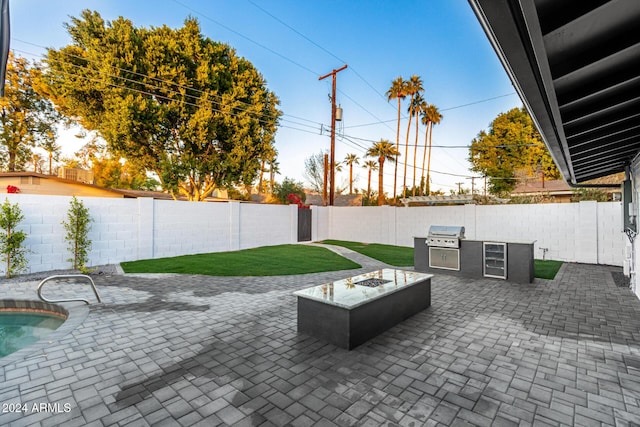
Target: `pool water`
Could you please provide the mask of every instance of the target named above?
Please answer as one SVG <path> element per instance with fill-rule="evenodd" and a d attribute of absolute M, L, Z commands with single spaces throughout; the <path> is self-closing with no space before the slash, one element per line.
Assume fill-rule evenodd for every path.
<path fill-rule="evenodd" d="M 0 358 L 8 355 L 34 343 L 45 337 L 59 327 L 66 320 L 62 317 L 46 313 L 22 312 L 4 312 L 0 311 Z"/>

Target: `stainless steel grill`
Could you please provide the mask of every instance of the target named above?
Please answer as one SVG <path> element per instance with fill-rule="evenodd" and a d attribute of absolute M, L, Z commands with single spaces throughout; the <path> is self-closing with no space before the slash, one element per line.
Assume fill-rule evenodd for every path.
<path fill-rule="evenodd" d="M 426 244 L 431 247 L 458 248 L 460 247 L 460 239 L 464 239 L 465 228 L 462 226 L 445 226 L 433 225 L 429 228 L 429 232 L 427 237 Z"/>

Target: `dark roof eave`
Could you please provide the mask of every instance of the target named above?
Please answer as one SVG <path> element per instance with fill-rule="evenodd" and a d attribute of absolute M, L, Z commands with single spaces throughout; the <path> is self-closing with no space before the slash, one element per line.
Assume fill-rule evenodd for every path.
<path fill-rule="evenodd" d="M 530 113 L 533 120 L 563 177 L 569 183 L 576 183 L 575 177 L 565 138 L 558 108 L 551 82 L 551 76 L 545 56 L 541 31 L 537 22 L 535 8 L 532 2 L 511 0 L 468 0 L 489 40 L 521 99 Z"/>

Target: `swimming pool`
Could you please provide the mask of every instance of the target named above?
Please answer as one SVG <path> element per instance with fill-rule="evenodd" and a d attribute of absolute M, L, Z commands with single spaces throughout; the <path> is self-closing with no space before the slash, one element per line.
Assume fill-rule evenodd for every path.
<path fill-rule="evenodd" d="M 4 357 L 39 341 L 60 327 L 67 318 L 66 310 L 56 305 L 34 301 L 18 301 L 6 300 L 0 302 L 0 358 Z"/>

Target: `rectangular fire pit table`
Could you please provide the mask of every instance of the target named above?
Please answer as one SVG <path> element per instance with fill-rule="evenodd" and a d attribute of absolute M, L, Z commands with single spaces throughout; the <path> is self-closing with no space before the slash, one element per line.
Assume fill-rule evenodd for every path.
<path fill-rule="evenodd" d="M 323 339 L 337 346 L 350 350 L 365 342 L 413 315 L 429 307 L 431 302 L 431 279 L 434 275 L 410 271 L 391 269 L 383 269 L 294 292 L 297 299 L 298 318 L 297 323 L 299 332 Z"/>

